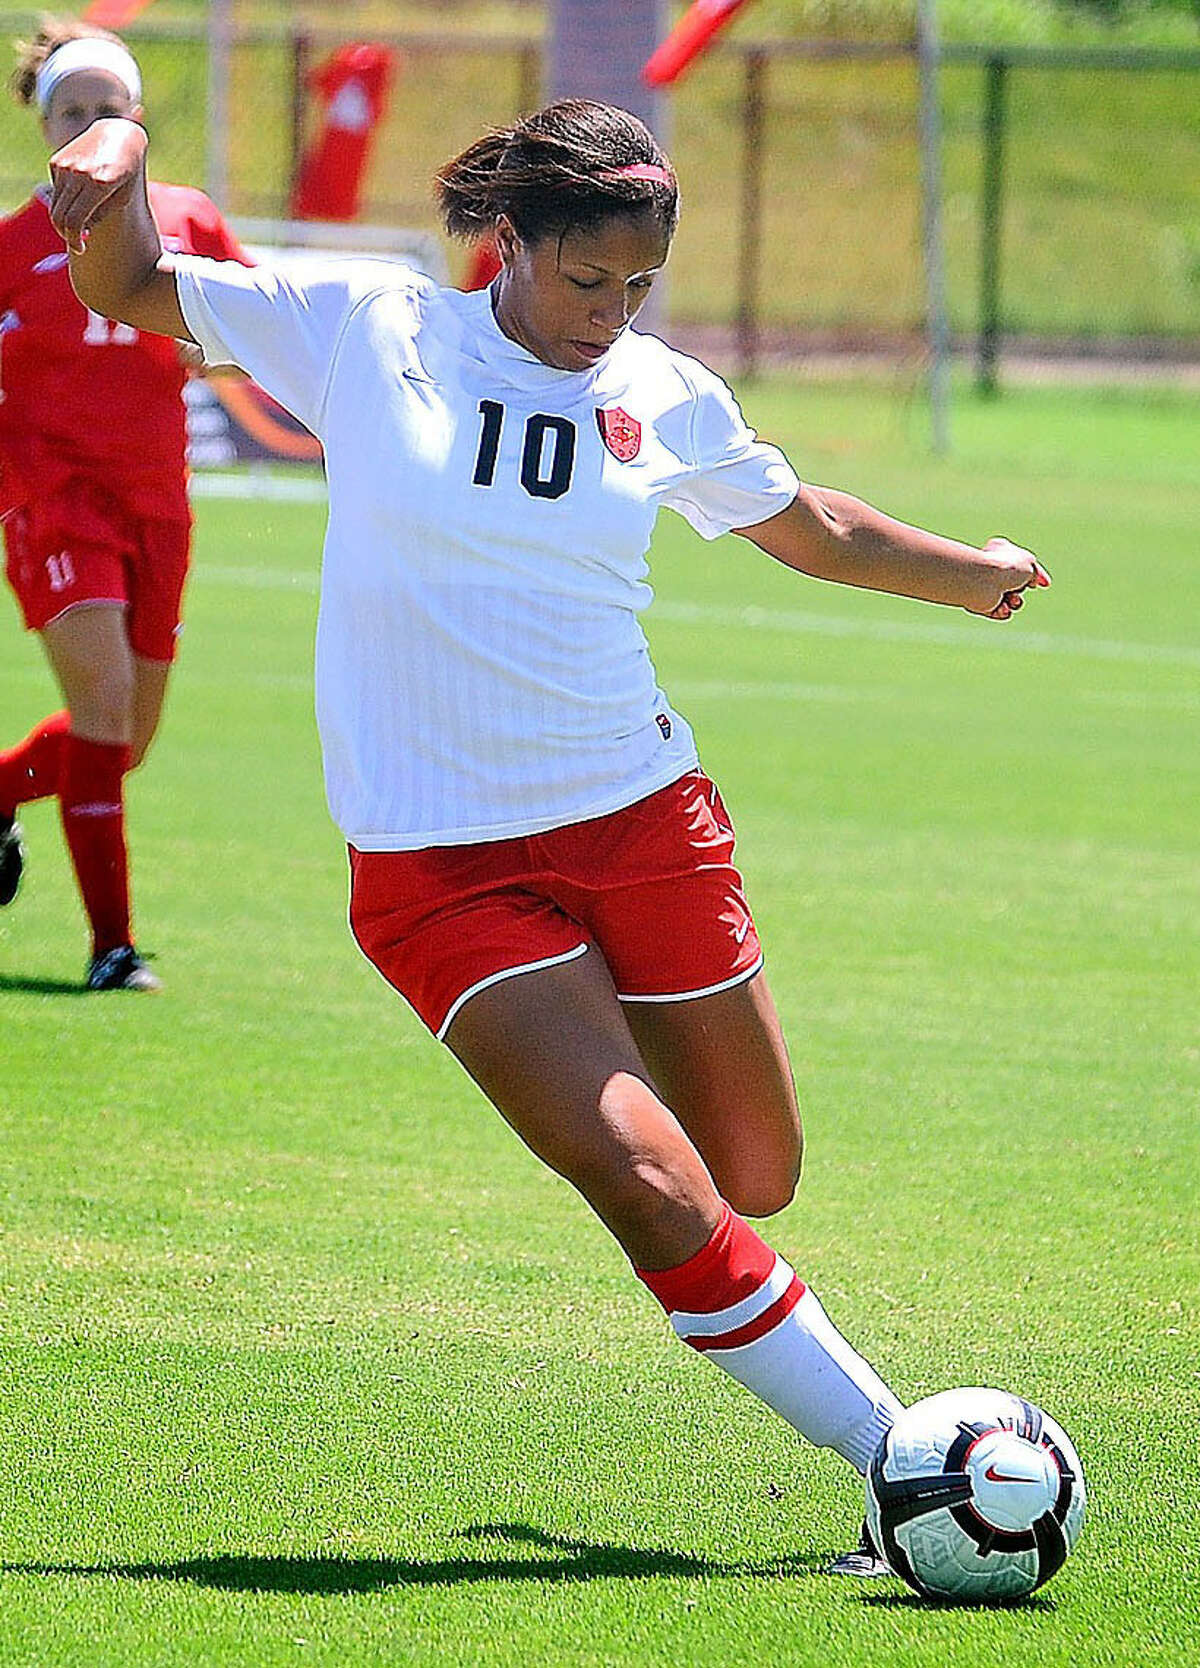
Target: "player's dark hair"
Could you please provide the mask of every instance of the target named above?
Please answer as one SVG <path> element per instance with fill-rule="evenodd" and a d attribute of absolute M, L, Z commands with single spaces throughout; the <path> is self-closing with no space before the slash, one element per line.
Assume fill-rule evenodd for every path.
<path fill-rule="evenodd" d="M 61 46 L 72 40 L 97 38 L 123 45 L 117 35 L 77 19 L 59 18 L 43 14 L 38 31 L 31 41 L 18 40 L 15 44 L 17 62 L 9 80 L 9 87 L 15 99 L 28 107 L 35 103 L 37 75 L 45 61 Z"/>
<path fill-rule="evenodd" d="M 598 102 L 571 99 L 555 102 L 503 129 L 486 134 L 445 165 L 436 178 L 436 190 L 446 230 L 454 237 L 474 239 L 492 232 L 498 215 L 506 215 L 523 241 L 532 244 L 574 229 L 591 229 L 613 216 L 649 214 L 670 239 L 678 221 L 679 195 L 673 167 L 649 129 L 632 113 Z"/>

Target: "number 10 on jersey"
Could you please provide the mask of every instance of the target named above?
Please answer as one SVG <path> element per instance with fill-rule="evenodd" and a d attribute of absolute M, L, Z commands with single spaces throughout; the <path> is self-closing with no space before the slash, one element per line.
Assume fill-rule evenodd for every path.
<path fill-rule="evenodd" d="M 519 477 L 525 491 L 534 498 L 556 499 L 564 495 L 570 487 L 574 464 L 577 432 L 575 423 L 563 416 L 534 413 L 526 420 Z M 473 485 L 490 488 L 494 483 L 506 409 L 502 402 L 485 398 L 480 400 L 478 408 L 482 423 L 473 476 Z"/>

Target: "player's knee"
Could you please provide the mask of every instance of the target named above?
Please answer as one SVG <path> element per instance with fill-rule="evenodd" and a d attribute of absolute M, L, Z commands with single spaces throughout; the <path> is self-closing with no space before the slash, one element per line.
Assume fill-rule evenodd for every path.
<path fill-rule="evenodd" d="M 803 1151 L 802 1140 L 798 1133 L 794 1142 L 790 1141 L 774 1155 L 750 1155 L 748 1161 L 727 1169 L 726 1173 L 717 1177 L 723 1196 L 738 1214 L 751 1217 L 768 1217 L 782 1210 L 793 1200 L 801 1177 Z"/>
<path fill-rule="evenodd" d="M 602 1171 L 583 1174 L 571 1178 L 629 1251 L 633 1246 L 667 1260 L 662 1266 L 669 1266 L 680 1240 L 694 1237 L 696 1224 L 711 1209 L 712 1183 L 700 1160 L 666 1154 L 625 1155 L 621 1162 Z"/>
<path fill-rule="evenodd" d="M 799 1176 L 789 1178 L 761 1177 L 739 1180 L 723 1189 L 724 1197 L 734 1211 L 741 1216 L 757 1218 L 769 1217 L 784 1209 L 794 1198 Z"/>

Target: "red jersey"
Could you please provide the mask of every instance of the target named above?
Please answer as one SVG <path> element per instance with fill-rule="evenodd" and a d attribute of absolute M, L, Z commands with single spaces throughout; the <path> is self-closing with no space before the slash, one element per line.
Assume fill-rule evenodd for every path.
<path fill-rule="evenodd" d="M 68 476 L 91 475 L 153 501 L 159 515 L 186 514 L 186 415 L 182 394 L 186 373 L 175 341 L 100 317 L 82 305 L 70 285 L 67 251 L 48 214 L 49 190 L 41 187 L 24 207 L 0 222 L 0 494 L 3 510 L 55 490 Z M 150 200 L 165 248 L 250 264 L 214 204 L 199 189 L 150 183 Z"/>

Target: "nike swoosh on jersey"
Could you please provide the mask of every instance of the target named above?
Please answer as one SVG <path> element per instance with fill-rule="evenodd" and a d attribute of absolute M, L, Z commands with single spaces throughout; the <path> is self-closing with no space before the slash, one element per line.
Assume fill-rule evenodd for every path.
<path fill-rule="evenodd" d="M 65 250 L 54 252 L 44 257 L 33 265 L 32 270 L 34 274 L 50 273 L 59 270 L 68 264 L 69 258 L 69 252 Z"/>

